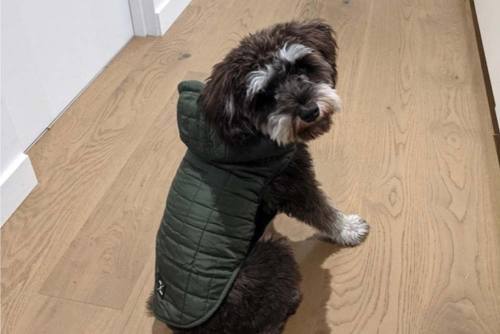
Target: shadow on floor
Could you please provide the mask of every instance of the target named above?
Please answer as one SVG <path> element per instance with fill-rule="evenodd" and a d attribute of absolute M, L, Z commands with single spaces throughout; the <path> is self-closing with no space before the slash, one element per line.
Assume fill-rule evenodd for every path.
<path fill-rule="evenodd" d="M 315 334 L 332 332 L 331 331 L 327 321 L 328 308 L 327 310 L 328 301 L 331 295 L 331 275 L 329 270 L 322 267 L 323 263 L 333 254 L 339 251 L 341 247 L 313 236 L 304 240 L 294 242 L 290 242 L 295 254 L 302 276 L 301 288 L 303 299 L 301 304 L 296 314 L 289 319 L 285 328 L 284 334 L 299 334 L 308 333 Z"/>
<path fill-rule="evenodd" d="M 153 323 L 152 330 L 152 334 L 171 334 L 172 332 L 165 324 L 160 321 L 159 322 L 156 318 Z"/>

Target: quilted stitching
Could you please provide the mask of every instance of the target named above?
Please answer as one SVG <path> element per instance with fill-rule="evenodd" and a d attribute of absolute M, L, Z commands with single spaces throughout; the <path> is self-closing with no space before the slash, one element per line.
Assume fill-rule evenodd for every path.
<path fill-rule="evenodd" d="M 264 226 L 270 221 L 258 221 L 257 213 L 263 189 L 282 168 L 287 165 L 294 147 L 280 148 L 268 139 L 258 138 L 253 146 L 241 147 L 237 149 L 227 147 L 217 137 L 214 130 L 206 124 L 203 116 L 197 109 L 197 99 L 204 85 L 198 82 L 183 82 L 179 85 L 178 122 L 180 135 L 188 150 L 171 185 L 164 215 L 157 236 L 156 250 L 157 254 L 156 277 L 160 277 L 165 285 L 164 295 L 157 294 L 155 309 L 158 316 L 165 322 L 175 327 L 188 328 L 201 324 L 215 312 L 229 290 L 242 262 L 251 250 L 253 241 L 258 238 L 255 225 Z"/>

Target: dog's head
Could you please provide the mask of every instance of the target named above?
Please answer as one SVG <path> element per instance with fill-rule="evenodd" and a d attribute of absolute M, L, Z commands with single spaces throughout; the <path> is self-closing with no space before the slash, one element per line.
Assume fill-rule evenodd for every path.
<path fill-rule="evenodd" d="M 244 38 L 238 47 L 232 50 L 221 63 L 214 66 L 213 71 L 201 96 L 199 102 L 209 121 L 218 131 L 223 140 L 231 144 L 238 144 L 259 132 L 269 137 L 281 145 L 313 139 L 330 130 L 332 114 L 340 109 L 340 99 L 335 91 L 336 77 L 336 44 L 331 26 L 319 21 L 293 22 L 277 25 Z"/>

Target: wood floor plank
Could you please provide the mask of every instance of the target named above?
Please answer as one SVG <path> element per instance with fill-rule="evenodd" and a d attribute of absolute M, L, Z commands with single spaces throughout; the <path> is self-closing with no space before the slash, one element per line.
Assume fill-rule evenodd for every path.
<path fill-rule="evenodd" d="M 357 71 L 362 74 L 349 78 L 342 75 L 345 65 L 342 50 L 350 55 L 354 54 L 341 48 L 340 73 L 340 88 L 347 110 L 337 119 L 333 133 L 337 132 L 330 151 L 322 146 L 328 141 L 320 141 L 314 146 L 315 158 L 324 159 L 332 152 L 331 161 L 315 165 L 325 187 L 341 208 L 362 212 L 372 225 L 371 235 L 363 247 L 338 252 L 326 261 L 332 276 L 327 322 L 332 332 L 351 333 L 494 333 L 499 331 L 499 268 L 499 264 L 498 213 L 498 171 L 490 141 L 486 141 L 489 122 L 482 115 L 488 112 L 482 85 L 478 85 L 480 70 L 466 4 L 459 2 L 435 2 L 405 3 L 390 1 L 372 2 L 372 13 L 359 21 L 368 23 Z M 300 333 L 304 310 L 300 310 L 287 326 L 287 332 Z M 349 37 L 339 32 L 340 45 L 349 45 Z M 476 169 L 481 164 L 490 176 Z M 342 87 L 350 87 L 348 100 Z M 318 314 L 317 322 L 324 322 L 324 315 Z M 385 17 L 382 22 L 369 17 Z M 389 8 L 394 15 L 386 15 Z M 310 287 L 313 281 L 303 283 Z"/>
<path fill-rule="evenodd" d="M 280 215 L 274 225 L 277 232 L 290 238 L 303 274 L 304 301 L 287 325 L 285 333 L 499 333 L 500 329 L 500 181 L 486 96 L 468 1 L 456 0 L 431 0 L 409 1 L 387 0 L 337 1 L 315 0 L 272 1 L 212 1 L 194 0 L 163 38 L 133 40 L 29 152 L 41 183 L 2 229 L 2 333 L 105 333 L 161 333 L 165 329 L 144 314 L 144 304 L 152 285 L 154 232 L 159 222 L 168 185 L 184 150 L 176 134 L 173 100 L 176 84 L 190 71 L 206 72 L 247 33 L 284 20 L 321 17 L 336 28 L 339 47 L 339 91 L 344 101 L 344 111 L 336 116 L 334 130 L 311 145 L 318 177 L 326 191 L 343 211 L 361 213 L 371 223 L 371 235 L 360 248 L 340 248 L 315 238 L 314 231 L 289 218 Z"/>
<path fill-rule="evenodd" d="M 23 319 L 20 321 L 9 321 L 9 325 L 2 328 L 2 333 L 29 333 L 52 334 L 83 333 L 88 334 L 103 333 L 103 330 L 112 319 L 116 317 L 117 311 L 92 305 L 61 299 L 48 297 L 37 294 L 31 294 L 24 297 L 31 302 L 17 314 L 12 314 L 12 317 Z M 30 321 L 25 321 L 24 312 L 31 315 Z"/>
<path fill-rule="evenodd" d="M 66 298 L 117 309 L 122 309 L 127 301 L 132 289 L 144 267 L 143 259 L 154 251 L 154 239 L 161 217 L 167 192 L 185 148 L 178 138 L 176 127 L 176 112 L 177 93 L 173 92 L 170 100 L 148 130 L 148 134 L 130 157 L 96 208 L 44 283 L 40 292 L 47 295 Z"/>
<path fill-rule="evenodd" d="M 153 38 L 133 38 L 92 83 L 75 101 L 69 108 L 68 112 L 65 112 L 39 140 L 36 145 L 32 146 L 29 152 L 31 159 L 36 161 L 35 167 L 40 187 L 44 186 L 53 176 L 81 146 L 89 137 L 97 126 L 98 116 L 109 102 L 118 87 L 136 67 L 154 42 Z M 66 140 L 61 141 L 62 137 Z"/>

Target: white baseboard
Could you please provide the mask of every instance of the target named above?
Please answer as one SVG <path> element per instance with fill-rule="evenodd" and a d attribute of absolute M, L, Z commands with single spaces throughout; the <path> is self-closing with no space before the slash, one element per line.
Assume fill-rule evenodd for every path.
<path fill-rule="evenodd" d="M 160 35 L 163 35 L 170 27 L 180 15 L 183 11 L 189 4 L 191 0 L 169 0 L 165 2 L 164 1 L 163 5 L 155 10 L 156 18 L 157 16 L 158 27 Z"/>
<path fill-rule="evenodd" d="M 129 0 L 129 4 L 134 31 L 135 36 L 162 36 L 180 15 L 185 8 L 187 7 L 191 0 L 165 0 L 158 4 L 155 0 Z"/>
<path fill-rule="evenodd" d="M 14 160 L 0 177 L 0 226 L 4 224 L 34 188 L 38 183 L 36 176 L 29 158 L 26 154 L 20 153 L 18 157 Z"/>

